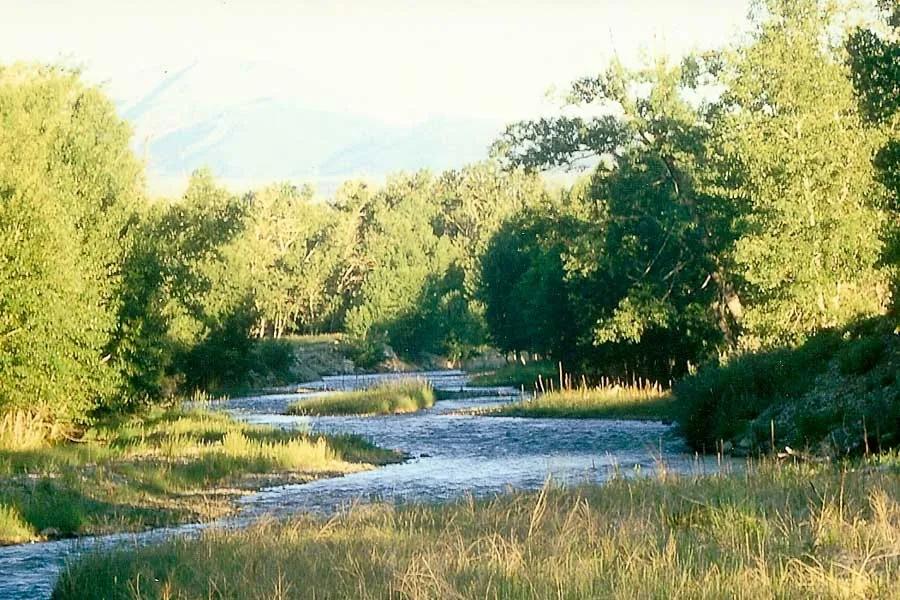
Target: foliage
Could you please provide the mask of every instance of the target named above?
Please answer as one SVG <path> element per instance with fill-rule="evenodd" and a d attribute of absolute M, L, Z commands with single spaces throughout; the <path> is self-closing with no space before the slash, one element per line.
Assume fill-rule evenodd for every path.
<path fill-rule="evenodd" d="M 722 149 L 727 163 L 737 170 L 735 192 L 751 209 L 740 218 L 742 234 L 734 249 L 733 258 L 748 307 L 744 319 L 745 343 L 751 345 L 803 340 L 806 335 L 826 327 L 840 326 L 855 318 L 877 314 L 886 306 L 887 288 L 884 275 L 878 268 L 884 215 L 873 203 L 875 184 L 871 162 L 881 136 L 867 127 L 860 116 L 849 75 L 838 49 L 828 50 L 825 39 L 833 15 L 814 0 L 804 0 L 794 3 L 770 3 L 771 17 L 760 25 L 754 43 L 740 50 L 722 77 L 728 89 L 723 98 Z"/>
<path fill-rule="evenodd" d="M 864 114 L 871 121 L 883 127 L 887 133 L 887 140 L 877 153 L 874 160 L 877 177 L 887 190 L 886 203 L 892 218 L 888 225 L 884 262 L 894 267 L 894 311 L 898 309 L 897 299 L 900 295 L 900 273 L 896 270 L 900 261 L 900 88 L 897 83 L 900 79 L 900 6 L 894 4 L 892 13 L 890 0 L 884 0 L 882 4 L 886 14 L 889 31 L 880 35 L 870 29 L 857 29 L 848 37 L 847 48 L 854 86 Z"/>
<path fill-rule="evenodd" d="M 117 366 L 111 357 L 127 235 L 141 191 L 140 167 L 128 148 L 130 130 L 116 115 L 114 107 L 99 91 L 81 84 L 77 74 L 60 68 L 18 65 L 0 68 L 0 320 L 0 409 L 41 406 L 60 419 L 82 420 L 91 409 L 114 398 L 121 388 Z"/>
<path fill-rule="evenodd" d="M 799 347 L 790 346 L 740 355 L 721 365 L 711 364 L 700 368 L 699 372 L 678 382 L 675 387 L 681 428 L 693 448 L 712 450 L 726 441 L 744 452 L 767 451 L 787 445 L 835 454 L 858 453 L 896 446 L 900 441 L 900 343 L 891 320 L 882 318 L 858 323 L 841 330 L 825 330 L 811 337 Z"/>

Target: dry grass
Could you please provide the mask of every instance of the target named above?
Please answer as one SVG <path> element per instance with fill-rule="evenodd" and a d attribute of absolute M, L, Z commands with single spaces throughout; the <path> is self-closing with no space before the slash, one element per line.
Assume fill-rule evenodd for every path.
<path fill-rule="evenodd" d="M 835 467 L 765 465 L 744 474 L 703 478 L 619 479 L 604 485 L 565 490 L 549 485 L 537 493 L 512 493 L 487 501 L 467 500 L 442 506 L 361 506 L 327 520 L 303 516 L 287 522 L 266 522 L 241 531 L 210 531 L 197 540 L 176 539 L 159 546 L 86 556 L 68 568 L 59 581 L 55 597 L 67 598 L 375 598 L 896 598 L 900 573 L 900 481 L 895 457 L 893 465 L 870 465 L 844 472 Z"/>
<path fill-rule="evenodd" d="M 556 418 L 607 418 L 669 420 L 674 417 L 674 402 L 670 393 L 657 383 L 642 381 L 628 384 L 607 382 L 595 387 L 566 388 L 535 395 L 517 402 L 485 411 L 485 415 L 504 416 Z"/>
<path fill-rule="evenodd" d="M 288 414 L 303 415 L 364 415 L 409 413 L 433 406 L 435 399 L 435 394 L 427 380 L 416 378 L 407 378 L 398 380 L 385 382 L 368 389 L 345 392 L 337 392 L 300 401 L 291 405 L 288 410 Z"/>
<path fill-rule="evenodd" d="M 0 415 L 0 448 L 24 450 L 28 450 L 42 447 L 53 441 L 61 439 L 64 433 L 62 426 L 49 420 L 39 412 L 18 409 L 9 411 L 4 414 Z"/>
<path fill-rule="evenodd" d="M 302 481 L 327 474 L 348 473 L 400 458 L 395 453 L 378 449 L 364 440 L 350 436 L 322 436 L 244 424 L 227 415 L 206 410 L 155 409 L 143 415 L 121 419 L 88 430 L 78 442 L 47 442 L 23 444 L 20 435 L 16 446 L 0 448 L 0 509 L 0 544 L 58 535 L 75 535 L 133 529 L 220 517 L 233 509 L 235 496 L 243 490 L 279 480 Z"/>

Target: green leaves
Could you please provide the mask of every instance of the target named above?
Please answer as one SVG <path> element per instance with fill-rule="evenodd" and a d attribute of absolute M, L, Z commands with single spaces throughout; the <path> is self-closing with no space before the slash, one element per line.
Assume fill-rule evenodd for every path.
<path fill-rule="evenodd" d="M 140 167 L 128 148 L 130 131 L 118 118 L 112 105 L 97 91 L 81 85 L 76 74 L 59 68 L 20 66 L 0 69 L 0 290 L 0 347 L 0 407 L 16 406 L 40 409 L 62 419 L 82 419 L 93 408 L 112 399 L 120 390 L 119 367 L 111 358 L 127 237 L 140 196 Z"/>

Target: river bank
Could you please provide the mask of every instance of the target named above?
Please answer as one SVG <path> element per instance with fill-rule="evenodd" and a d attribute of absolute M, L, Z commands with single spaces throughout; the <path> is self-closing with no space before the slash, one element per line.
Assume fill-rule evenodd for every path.
<path fill-rule="evenodd" d="M 226 414 L 200 408 L 155 408 L 142 414 L 107 421 L 90 428 L 76 440 L 0 450 L 0 545 L 170 526 L 181 523 L 210 521 L 235 513 L 241 496 L 265 487 L 311 481 L 318 478 L 341 475 L 400 460 L 399 454 L 378 448 L 360 438 L 349 436 L 325 436 L 243 423 Z"/>
<path fill-rule="evenodd" d="M 482 501 L 465 499 L 445 504 L 357 505 L 328 519 L 303 514 L 286 521 L 264 521 L 243 530 L 209 530 L 196 539 L 176 538 L 157 546 L 87 555 L 64 573 L 54 593 L 57 598 L 105 597 L 110 598 L 205 597 L 226 591 L 232 597 L 282 597 L 547 598 L 650 597 L 697 598 L 742 597 L 828 597 L 891 598 L 900 574 L 900 462 L 895 456 L 849 466 L 762 463 L 739 474 L 694 477 L 663 473 L 651 478 L 614 477 L 602 486 L 584 485 L 564 490 L 550 483 L 538 492 L 513 492 Z"/>

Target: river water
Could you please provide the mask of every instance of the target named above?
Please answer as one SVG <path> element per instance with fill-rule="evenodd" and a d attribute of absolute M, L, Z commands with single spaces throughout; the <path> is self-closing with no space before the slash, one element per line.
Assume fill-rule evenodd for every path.
<path fill-rule="evenodd" d="M 232 399 L 219 407 L 248 422 L 331 433 L 351 433 L 363 436 L 381 446 L 399 450 L 411 457 L 403 463 L 305 484 L 274 487 L 242 498 L 240 516 L 213 524 L 226 527 L 242 526 L 263 515 L 285 516 L 301 511 L 328 513 L 357 501 L 438 502 L 468 495 L 485 496 L 511 489 L 538 489 L 549 477 L 561 485 L 606 480 L 615 473 L 627 475 L 652 474 L 661 466 L 675 472 L 711 472 L 717 469 L 715 462 L 692 455 L 670 425 L 656 422 L 597 420 L 523 419 L 459 414 L 462 410 L 507 402 L 518 394 L 513 388 L 468 389 L 466 375 L 458 370 L 419 373 L 437 389 L 466 392 L 463 398 L 439 401 L 433 408 L 408 415 L 366 417 L 300 417 L 283 415 L 287 405 L 301 398 L 334 390 L 362 388 L 398 375 L 336 376 L 303 386 L 305 393 L 279 393 Z M 196 535 L 204 526 L 194 524 L 133 534 L 123 534 L 0 547 L 0 599 L 48 598 L 64 562 L 88 551 L 124 545 L 152 543 L 174 535 Z"/>

